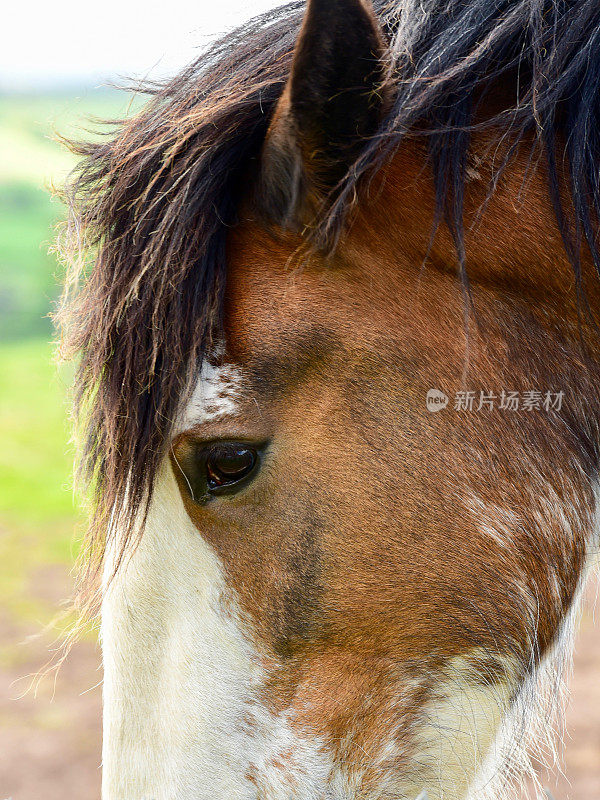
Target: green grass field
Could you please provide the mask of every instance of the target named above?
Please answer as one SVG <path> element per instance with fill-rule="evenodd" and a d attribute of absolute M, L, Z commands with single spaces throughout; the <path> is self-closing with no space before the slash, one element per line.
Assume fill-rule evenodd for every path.
<path fill-rule="evenodd" d="M 111 90 L 90 91 L 79 97 L 61 94 L 42 96 L 10 96 L 1 98 L 0 107 L 0 342 L 31 337 L 48 337 L 51 333 L 51 324 L 47 315 L 58 294 L 61 276 L 54 258 L 47 253 L 54 236 L 54 227 L 65 213 L 60 203 L 51 197 L 49 186 L 61 184 L 75 163 L 73 156 L 52 138 L 57 134 L 77 138 L 90 138 L 90 119 L 122 117 L 132 105 L 126 94 Z"/>
<path fill-rule="evenodd" d="M 69 370 L 58 371 L 52 361 L 52 346 L 48 343 L 31 337 L 28 341 L 5 343 L 0 348 L 0 438 L 2 445 L 0 452 L 0 607 L 20 621 L 37 619 L 46 622 L 57 610 L 40 603 L 31 590 L 31 582 L 37 570 L 57 565 L 70 566 L 76 552 L 76 529 L 79 516 L 71 487 L 72 452 L 69 442 L 66 399 Z"/>
<path fill-rule="evenodd" d="M 10 96 L 0 97 L 0 442 L 0 606 L 13 620 L 47 622 L 56 610 L 49 601 L 46 607 L 31 588 L 40 568 L 72 565 L 77 548 L 77 530 L 83 527 L 70 484 L 73 452 L 69 442 L 67 395 L 71 369 L 54 365 L 51 322 L 48 315 L 60 291 L 60 268 L 48 250 L 54 236 L 54 228 L 65 212 L 59 203 L 52 199 L 47 187 L 62 182 L 74 164 L 73 157 L 51 138 L 54 131 L 73 137 L 90 116 L 110 119 L 125 114 L 130 101 L 126 95 L 112 90 L 91 90 L 80 95 Z"/>

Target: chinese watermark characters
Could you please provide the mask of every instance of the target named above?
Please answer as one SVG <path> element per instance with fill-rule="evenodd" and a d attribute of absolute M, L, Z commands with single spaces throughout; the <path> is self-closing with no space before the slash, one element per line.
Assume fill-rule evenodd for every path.
<path fill-rule="evenodd" d="M 451 405 L 455 411 L 464 413 L 479 412 L 488 412 L 496 410 L 511 412 L 553 411 L 560 412 L 564 401 L 564 392 L 531 390 L 523 391 L 510 391 L 502 390 L 498 393 L 483 391 L 458 391 L 452 399 L 440 389 L 430 389 L 426 396 L 427 411 L 437 412 Z"/>

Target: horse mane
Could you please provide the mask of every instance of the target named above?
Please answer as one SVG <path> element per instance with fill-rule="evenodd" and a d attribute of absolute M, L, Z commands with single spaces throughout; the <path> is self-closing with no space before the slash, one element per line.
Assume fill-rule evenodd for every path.
<path fill-rule="evenodd" d="M 62 246 L 71 265 L 58 318 L 64 355 L 78 358 L 75 386 L 75 410 L 81 437 L 80 474 L 94 486 L 95 508 L 89 538 L 89 563 L 101 564 L 106 529 L 125 528 L 127 541 L 150 500 L 154 479 L 179 408 L 203 360 L 219 340 L 226 273 L 225 242 L 248 165 L 258 157 L 273 108 L 285 86 L 305 3 L 294 2 L 261 16 L 226 36 L 171 81 L 141 87 L 150 99 L 138 114 L 117 124 L 99 142 L 71 145 L 82 158 L 65 192 L 71 212 Z M 458 267 L 464 268 L 462 200 L 470 132 L 493 125 L 511 143 L 504 167 L 525 135 L 534 132 L 547 162 L 548 188 L 568 256 L 580 282 L 580 250 L 586 244 L 598 269 L 600 264 L 595 231 L 600 211 L 600 9 L 596 0 L 375 0 L 374 6 L 389 41 L 390 77 L 396 94 L 391 109 L 346 176 L 310 234 L 314 247 L 334 247 L 358 185 L 387 161 L 406 136 L 425 136 L 431 156 L 439 218 L 445 217 L 455 240 Z M 485 116 L 485 99 L 497 85 L 506 85 L 508 99 L 500 111 Z M 563 168 L 567 174 L 567 203 L 560 188 Z"/>

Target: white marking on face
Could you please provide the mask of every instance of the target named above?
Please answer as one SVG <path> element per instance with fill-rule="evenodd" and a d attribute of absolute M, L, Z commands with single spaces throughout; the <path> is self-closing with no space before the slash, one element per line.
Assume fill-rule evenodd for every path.
<path fill-rule="evenodd" d="M 200 375 L 190 399 L 177 422 L 175 433 L 181 432 L 201 423 L 216 421 L 234 414 L 236 410 L 236 402 L 240 395 L 241 377 L 239 370 L 233 364 L 225 364 L 217 366 L 205 360 L 201 369 Z"/>
<path fill-rule="evenodd" d="M 453 658 L 444 670 L 439 686 L 434 687 L 436 698 L 428 704 L 425 724 L 420 728 L 418 736 L 421 743 L 419 754 L 419 763 L 429 763 L 434 778 L 427 786 L 431 800 L 463 800 L 481 765 L 485 760 L 510 705 L 511 694 L 516 685 L 516 665 L 508 658 L 496 658 L 502 665 L 502 678 L 484 683 L 486 652 L 476 647 L 465 655 Z"/>
<path fill-rule="evenodd" d="M 418 718 L 412 728 L 412 738 L 409 749 L 410 757 L 407 762 L 406 737 L 396 737 L 384 743 L 376 763 L 381 769 L 381 781 L 375 792 L 364 797 L 406 798 L 415 797 L 423 790 L 429 800 L 464 800 L 468 789 L 485 759 L 510 704 L 510 696 L 515 679 L 513 666 L 509 659 L 494 659 L 505 668 L 500 680 L 485 683 L 482 678 L 489 655 L 479 648 L 474 648 L 465 654 L 449 660 L 438 675 L 429 700 L 420 708 L 411 703 L 413 709 L 418 707 Z M 420 683 L 416 680 L 411 688 L 418 694 Z"/>
<path fill-rule="evenodd" d="M 479 529 L 489 537 L 501 548 L 505 550 L 510 550 L 514 543 L 514 537 L 521 523 L 516 513 L 508 508 L 503 508 L 495 503 L 485 502 L 475 494 L 468 494 L 465 498 L 465 503 L 476 519 Z"/>

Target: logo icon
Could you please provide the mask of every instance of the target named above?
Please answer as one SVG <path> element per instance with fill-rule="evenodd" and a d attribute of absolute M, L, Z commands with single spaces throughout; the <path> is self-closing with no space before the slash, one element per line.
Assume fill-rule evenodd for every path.
<path fill-rule="evenodd" d="M 436 412 L 444 409 L 448 405 L 449 399 L 445 393 L 437 389 L 432 388 L 427 392 L 426 399 L 426 404 L 428 412 Z"/>

